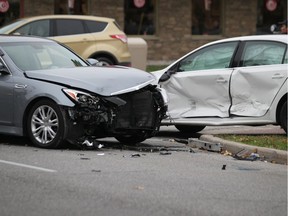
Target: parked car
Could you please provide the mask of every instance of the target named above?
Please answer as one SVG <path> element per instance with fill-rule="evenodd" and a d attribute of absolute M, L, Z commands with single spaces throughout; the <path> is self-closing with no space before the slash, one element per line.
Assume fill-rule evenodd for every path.
<path fill-rule="evenodd" d="M 47 15 L 43 16 L 37 16 L 24 18 L 17 20 L 12 23 L 5 26 L 0 29 L 0 34 L 12 34 L 31 35 L 51 38 L 68 46 L 85 59 L 90 58 L 96 59 L 106 65 L 115 65 L 115 64 L 127 66 L 131 66 L 131 55 L 128 48 L 127 39 L 125 34 L 114 19 L 110 18 L 92 16 L 78 15 Z"/>
<path fill-rule="evenodd" d="M 263 35 L 259 36 L 245 36 L 219 40 L 206 44 L 182 57 L 164 69 L 153 73 L 158 77 L 160 86 L 165 89 L 168 97 L 168 117 L 162 121 L 162 125 L 173 125 L 181 131 L 198 132 L 208 126 L 239 125 L 259 125 L 274 124 L 281 125 L 283 129 L 287 132 L 287 71 L 288 67 L 287 62 L 288 58 L 287 49 L 287 35 Z"/>
<path fill-rule="evenodd" d="M 153 136 L 158 132 L 161 120 L 165 114 L 166 106 L 161 89 L 151 83 L 155 82 L 155 76 L 147 72 L 132 68 L 120 66 L 99 67 L 93 66 L 68 49 L 52 40 L 25 36 L 6 36 L 0 35 L 0 133 L 24 136 L 28 136 L 35 146 L 47 148 L 57 148 L 66 141 L 80 145 L 86 142 L 93 143 L 95 138 L 113 136 L 122 143 L 131 144 L 143 141 L 148 138 Z"/>

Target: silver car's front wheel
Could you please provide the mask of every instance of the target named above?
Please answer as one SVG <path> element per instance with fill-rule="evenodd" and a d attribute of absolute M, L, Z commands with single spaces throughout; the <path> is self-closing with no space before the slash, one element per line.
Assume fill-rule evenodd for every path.
<path fill-rule="evenodd" d="M 30 111 L 27 122 L 27 129 L 29 137 L 34 144 L 39 147 L 48 148 L 54 148 L 58 147 L 63 142 L 64 128 L 65 127 L 64 122 L 63 115 L 60 110 L 57 104 L 49 100 L 41 100 L 35 104 Z"/>

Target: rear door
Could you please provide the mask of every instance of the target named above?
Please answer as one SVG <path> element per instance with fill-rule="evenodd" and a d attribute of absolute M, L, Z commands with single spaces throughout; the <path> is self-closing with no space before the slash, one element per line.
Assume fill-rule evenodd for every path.
<path fill-rule="evenodd" d="M 233 69 L 229 68 L 233 57 L 238 45 L 238 41 L 228 42 L 209 46 L 194 52 L 178 62 L 176 72 L 172 75 L 168 81 L 161 83 L 161 85 L 166 91 L 169 98 L 168 107 L 169 115 L 173 118 L 206 117 L 218 116 L 219 117 L 229 117 L 229 109 L 231 105 L 229 90 L 230 79 Z"/>
<path fill-rule="evenodd" d="M 283 64 L 285 53 L 288 45 L 279 42 L 263 41 L 249 41 L 247 42 L 243 42 L 243 52 L 241 56 L 239 67 L 235 68 L 231 80 L 231 95 L 232 101 L 231 114 L 239 116 L 248 116 L 257 117 L 265 115 L 271 105 L 274 98 L 282 85 L 287 78 L 287 62 Z"/>

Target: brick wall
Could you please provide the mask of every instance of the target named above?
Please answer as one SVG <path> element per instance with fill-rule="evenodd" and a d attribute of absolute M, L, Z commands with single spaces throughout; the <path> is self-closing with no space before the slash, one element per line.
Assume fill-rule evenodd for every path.
<path fill-rule="evenodd" d="M 230 1 L 230 4 L 226 4 L 224 5 L 223 16 L 223 34 L 228 37 L 234 36 L 255 34 L 256 32 L 257 14 L 257 1 L 255 0 L 251 0 L 253 1 Z"/>
<path fill-rule="evenodd" d="M 124 28 L 124 0 L 90 0 L 89 4 L 88 9 L 89 14 L 97 16 L 101 16 L 114 18 L 121 27 L 123 30 Z"/>
<path fill-rule="evenodd" d="M 27 0 L 25 1 L 24 10 L 24 15 L 25 17 L 29 16 L 42 15 L 49 15 L 54 14 L 54 1 L 50 0 L 40 0 L 42 1 L 36 0 Z"/>

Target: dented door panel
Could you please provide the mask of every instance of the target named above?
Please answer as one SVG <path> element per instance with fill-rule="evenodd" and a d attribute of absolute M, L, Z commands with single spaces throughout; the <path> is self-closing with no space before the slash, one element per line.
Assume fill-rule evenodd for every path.
<path fill-rule="evenodd" d="M 229 81 L 233 69 L 224 68 L 224 69 L 207 70 L 184 72 L 180 72 L 173 74 L 169 80 L 161 84 L 166 91 L 169 99 L 168 105 L 169 109 L 169 116 L 172 118 L 184 118 L 204 116 L 208 116 L 229 117 L 229 108 L 231 104 L 229 94 Z"/>
<path fill-rule="evenodd" d="M 258 117 L 263 116 L 267 112 L 271 105 L 277 93 L 287 78 L 287 64 L 278 64 L 276 65 L 255 66 L 236 68 L 232 75 L 231 82 L 231 95 L 232 101 L 231 114 L 239 116 L 251 116 Z"/>

